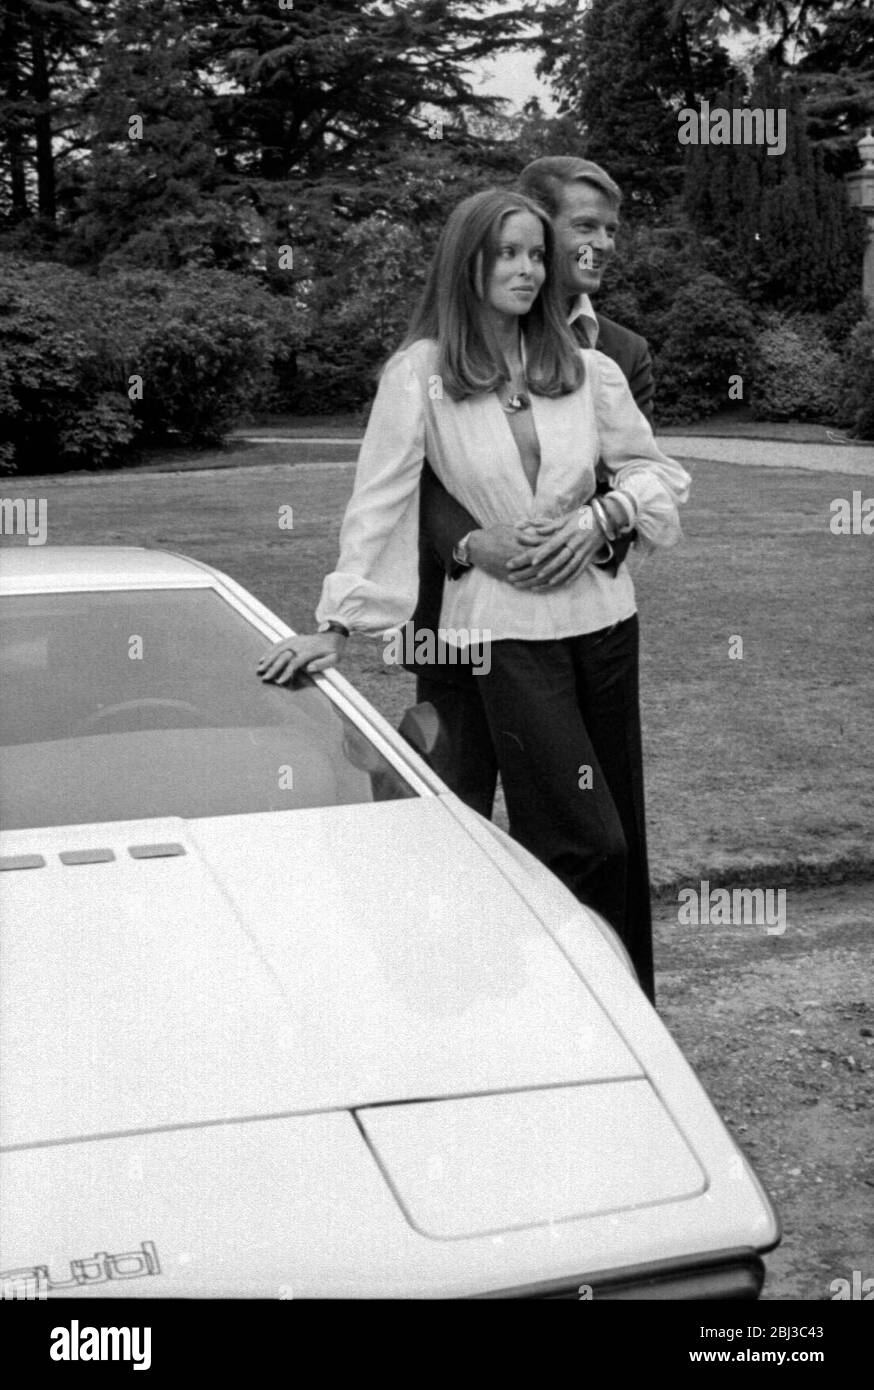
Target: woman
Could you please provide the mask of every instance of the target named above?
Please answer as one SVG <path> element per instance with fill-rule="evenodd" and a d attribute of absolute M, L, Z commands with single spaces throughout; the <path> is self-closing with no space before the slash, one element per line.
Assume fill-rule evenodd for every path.
<path fill-rule="evenodd" d="M 569 332 L 552 276 L 553 238 L 548 217 L 537 204 L 514 192 L 492 190 L 469 197 L 449 216 L 406 340 L 384 369 L 359 456 L 355 484 L 341 530 L 339 568 L 326 578 L 317 614 L 319 633 L 284 639 L 267 652 L 257 668 L 263 679 L 286 683 L 302 668 L 315 673 L 337 664 L 350 629 L 378 635 L 407 622 L 417 598 L 418 483 L 425 455 L 444 486 L 484 524 L 516 523 L 542 548 L 579 555 L 583 568 L 562 588 L 514 586 L 473 568 L 445 588 L 440 624 L 462 647 L 472 632 L 490 634 L 489 663 L 482 664 L 479 686 L 498 758 L 512 834 L 615 926 L 631 951 L 644 989 L 653 994 L 637 685 L 637 631 L 633 584 L 625 566 L 615 578 L 589 562 L 619 533 L 636 527 L 643 547 L 672 546 L 680 536 L 677 507 L 688 495 L 688 474 L 659 450 L 619 368 L 602 353 L 580 349 Z M 615 486 L 595 500 L 595 466 L 600 456 Z"/>

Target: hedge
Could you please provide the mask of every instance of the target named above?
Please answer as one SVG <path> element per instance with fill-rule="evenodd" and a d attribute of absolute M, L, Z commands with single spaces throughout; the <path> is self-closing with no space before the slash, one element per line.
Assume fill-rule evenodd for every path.
<path fill-rule="evenodd" d="M 752 412 L 755 419 L 811 421 L 836 424 L 840 411 L 842 365 L 840 357 L 825 338 L 822 318 L 770 314 L 756 337 L 753 364 Z"/>
<path fill-rule="evenodd" d="M 874 439 L 874 313 L 868 313 L 855 327 L 850 335 L 842 360 L 841 421 L 849 426 L 859 439 Z"/>
<path fill-rule="evenodd" d="M 288 364 L 301 339 L 300 314 L 290 299 L 271 296 L 250 277 L 219 271 L 194 271 L 173 275 L 158 271 L 119 272 L 97 279 L 57 264 L 0 256 L 0 468 L 28 472 L 83 466 L 100 467 L 125 460 L 135 443 L 171 441 L 194 447 L 217 443 L 242 414 L 259 408 L 271 392 L 274 373 Z"/>
<path fill-rule="evenodd" d="M 663 320 L 661 342 L 653 344 L 656 381 L 656 412 L 659 423 L 692 421 L 730 406 L 730 377 L 739 375 L 745 384 L 748 378 L 754 339 L 754 324 L 751 312 L 725 281 L 709 273 L 702 273 L 679 291 Z"/>

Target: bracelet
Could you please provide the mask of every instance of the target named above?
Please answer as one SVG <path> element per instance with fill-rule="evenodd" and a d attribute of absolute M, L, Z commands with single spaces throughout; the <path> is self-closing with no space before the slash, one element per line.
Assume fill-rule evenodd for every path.
<path fill-rule="evenodd" d="M 617 534 L 624 534 L 632 530 L 636 524 L 637 507 L 634 499 L 620 489 L 614 489 L 603 496 L 602 501 L 604 505 L 612 503 L 619 508 L 624 518 L 624 522 L 616 522 L 616 528 Z"/>
<path fill-rule="evenodd" d="M 477 528 L 472 528 L 472 530 L 466 533 L 456 544 L 453 548 L 452 557 L 455 564 L 460 566 L 465 569 L 469 569 L 473 567 L 473 563 L 470 558 L 469 551 L 469 546 L 470 538 Z"/>
<path fill-rule="evenodd" d="M 601 567 L 607 564 L 612 560 L 614 552 L 611 542 L 605 539 L 604 544 L 593 558 L 592 563 L 597 567 Z M 606 554 L 603 553 L 606 548 Z"/>
<path fill-rule="evenodd" d="M 606 511 L 599 498 L 593 497 L 589 504 L 596 519 L 605 538 L 609 542 L 616 538 L 617 528 L 615 523 L 612 519 L 608 519 Z"/>

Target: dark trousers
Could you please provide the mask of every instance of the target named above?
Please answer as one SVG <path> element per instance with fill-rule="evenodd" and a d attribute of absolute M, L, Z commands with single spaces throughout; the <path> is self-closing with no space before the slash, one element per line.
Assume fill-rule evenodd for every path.
<path fill-rule="evenodd" d="M 446 727 L 446 743 L 434 769 L 473 808 L 490 815 L 494 786 L 493 765 L 499 767 L 513 836 L 560 878 L 579 900 L 593 907 L 615 928 L 628 949 L 645 993 L 654 1000 L 651 912 L 646 846 L 638 674 L 639 634 L 637 615 L 607 630 L 557 641 L 498 641 L 491 643 L 491 669 L 460 687 L 420 677 L 419 698 L 433 701 Z"/>
<path fill-rule="evenodd" d="M 498 771 L 498 765 L 485 709 L 479 689 L 483 677 L 468 669 L 463 680 L 437 679 L 421 672 L 417 674 L 417 701 L 432 703 L 440 718 L 440 736 L 428 760 L 433 769 L 467 805 L 488 819 L 492 816 Z"/>

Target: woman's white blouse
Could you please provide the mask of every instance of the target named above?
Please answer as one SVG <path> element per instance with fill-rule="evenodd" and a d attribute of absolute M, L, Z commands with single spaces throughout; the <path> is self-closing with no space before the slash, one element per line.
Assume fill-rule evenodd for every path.
<path fill-rule="evenodd" d="M 358 459 L 354 488 L 341 528 L 339 565 L 325 580 L 316 620 L 338 619 L 351 630 L 377 635 L 403 625 L 412 615 L 418 596 L 419 482 L 425 456 L 443 484 L 484 526 L 566 514 L 587 502 L 595 490 L 595 466 L 601 458 L 613 484 L 635 500 L 641 548 L 673 546 L 681 536 L 677 506 L 688 498 L 690 477 L 680 465 L 660 451 L 618 365 L 597 350 L 581 349 L 586 379 L 576 392 L 556 398 L 529 396 L 542 459 L 533 494 L 504 410 L 495 393 L 483 393 L 459 402 L 443 392 L 436 368 L 437 344 L 422 339 L 394 356 L 383 372 Z M 446 640 L 463 647 L 470 641 L 507 639 L 549 640 L 596 631 L 635 613 L 634 587 L 626 565 L 615 576 L 591 565 L 565 586 L 541 594 L 518 589 L 474 567 L 445 585 L 440 621 Z"/>

